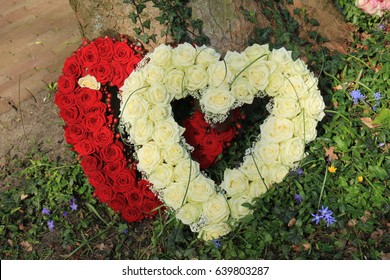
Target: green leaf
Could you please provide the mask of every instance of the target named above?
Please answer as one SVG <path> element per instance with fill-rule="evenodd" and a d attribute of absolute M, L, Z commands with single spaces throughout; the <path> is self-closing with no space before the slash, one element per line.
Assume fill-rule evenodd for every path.
<path fill-rule="evenodd" d="M 389 175 L 389 173 L 383 168 L 379 166 L 369 166 L 368 169 L 369 177 L 374 178 L 378 178 L 379 180 L 383 180 L 387 178 Z"/>
<path fill-rule="evenodd" d="M 375 124 L 381 125 L 385 127 L 390 127 L 390 109 L 386 108 L 385 108 L 381 110 L 379 114 L 375 119 L 373 122 Z"/>
<path fill-rule="evenodd" d="M 137 23 L 137 17 L 138 17 L 136 13 L 133 11 L 131 12 L 130 12 L 128 16 L 132 21 L 133 23 Z"/>
<path fill-rule="evenodd" d="M 151 21 L 149 20 L 145 20 L 147 21 L 144 21 L 142 25 L 144 25 L 142 26 L 148 29 L 150 29 L 150 27 Z"/>

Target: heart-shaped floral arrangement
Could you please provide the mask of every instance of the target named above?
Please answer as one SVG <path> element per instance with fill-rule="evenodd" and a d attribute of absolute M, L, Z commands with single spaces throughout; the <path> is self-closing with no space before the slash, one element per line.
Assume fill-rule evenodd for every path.
<path fill-rule="evenodd" d="M 121 213 L 123 218 L 130 222 L 139 221 L 147 217 L 152 217 L 161 203 L 149 187 L 150 183 L 141 177 L 132 158 L 132 146 L 123 144 L 118 130 L 119 100 L 117 109 L 114 108 L 118 88 L 122 86 L 125 78 L 130 74 L 141 60 L 144 50 L 123 38 L 119 40 L 106 37 L 96 39 L 91 42 L 83 41 L 83 45 L 69 57 L 65 61 L 61 76 L 58 81 L 58 91 L 55 97 L 55 102 L 60 110 L 59 114 L 65 122 L 64 130 L 67 143 L 71 144 L 81 159 L 81 165 L 90 183 L 95 189 L 95 196 L 101 201 L 108 204 L 112 209 Z"/>
<path fill-rule="evenodd" d="M 125 81 L 122 88 L 120 121 L 128 135 L 130 141 L 134 143 L 139 168 L 147 179 L 153 184 L 152 189 L 168 207 L 176 211 L 176 217 L 186 224 L 204 240 L 216 239 L 230 232 L 239 219 L 249 214 L 252 210 L 242 205 L 248 203 L 268 190 L 275 183 L 281 182 L 290 170 L 295 167 L 304 156 L 305 144 L 315 139 L 317 122 L 323 118 L 324 103 L 318 87 L 318 81 L 301 59 L 293 60 L 290 52 L 283 48 L 270 51 L 268 45 L 253 45 L 241 53 L 228 51 L 224 59 L 212 47 L 196 47 L 184 42 L 175 48 L 163 44 L 158 47 L 144 59 Z M 244 104 L 251 104 L 255 98 L 271 97 L 266 109 L 271 113 L 260 127 L 260 133 L 250 149 L 246 151 L 243 161 L 239 168 L 225 169 L 223 181 L 219 186 L 204 173 L 200 171 L 199 163 L 191 159 L 192 148 L 183 137 L 184 129 L 173 119 L 171 101 L 191 96 L 197 99 L 208 123 L 221 123 L 228 117 L 229 111 Z"/>

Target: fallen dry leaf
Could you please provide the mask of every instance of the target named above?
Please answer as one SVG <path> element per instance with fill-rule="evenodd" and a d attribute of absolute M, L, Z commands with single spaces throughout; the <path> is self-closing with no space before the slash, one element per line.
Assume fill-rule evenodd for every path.
<path fill-rule="evenodd" d="M 324 146 L 325 152 L 325 157 L 329 159 L 330 160 L 337 160 L 338 158 L 338 157 L 334 152 L 336 148 L 337 147 L 332 146 L 329 148 L 325 148 Z"/>
<path fill-rule="evenodd" d="M 371 217 L 371 213 L 369 211 L 365 211 L 364 214 L 365 215 L 361 217 L 360 220 L 364 223 L 366 223 L 369 218 Z"/>
<path fill-rule="evenodd" d="M 355 219 L 350 219 L 347 224 L 348 227 L 353 227 L 359 222 Z"/>
<path fill-rule="evenodd" d="M 307 243 L 307 242 L 303 244 L 298 244 L 292 245 L 292 247 L 293 251 L 298 252 L 302 251 L 301 250 L 301 247 L 303 247 L 303 250 L 306 251 L 310 249 L 311 247 L 310 243 Z"/>
<path fill-rule="evenodd" d="M 20 198 L 22 201 L 26 199 L 27 197 L 28 199 L 28 195 L 24 194 L 21 194 Z"/>
<path fill-rule="evenodd" d="M 296 220 L 297 219 L 293 218 L 289 221 L 288 226 L 289 227 L 291 227 L 295 225 L 296 221 Z"/>
<path fill-rule="evenodd" d="M 11 247 L 14 245 L 13 241 L 10 239 L 8 239 L 7 242 Z"/>
<path fill-rule="evenodd" d="M 373 124 L 373 120 L 369 117 L 362 117 L 361 120 L 367 127 L 372 128 L 376 128 L 380 126 L 377 124 Z"/>
<path fill-rule="evenodd" d="M 342 90 L 342 85 L 338 85 L 334 87 L 331 88 L 335 91 L 340 90 Z"/>
<path fill-rule="evenodd" d="M 386 253 L 382 252 L 380 254 L 382 260 L 390 260 L 390 253 Z"/>
<path fill-rule="evenodd" d="M 106 247 L 107 246 L 103 243 L 101 243 L 95 246 L 98 250 L 100 250 L 101 251 L 105 249 Z"/>
<path fill-rule="evenodd" d="M 371 237 L 373 239 L 377 242 L 381 242 L 380 241 L 384 233 L 385 232 L 381 229 L 377 229 L 376 231 L 372 232 Z"/>
<path fill-rule="evenodd" d="M 19 244 L 24 248 L 24 250 L 28 252 L 32 252 L 33 249 L 31 244 L 27 241 L 23 241 Z"/>

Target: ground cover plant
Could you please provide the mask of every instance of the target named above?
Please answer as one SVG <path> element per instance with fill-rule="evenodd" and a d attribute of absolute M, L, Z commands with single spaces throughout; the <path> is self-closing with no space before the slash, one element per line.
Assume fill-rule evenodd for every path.
<path fill-rule="evenodd" d="M 258 29 L 250 43 L 262 44 L 269 41 L 271 36 L 282 33 L 289 34 L 274 42 L 272 47 L 282 47 L 292 50 L 295 58 L 305 55 L 310 68 L 320 80 L 319 86 L 326 105 L 324 118 L 319 124 L 317 138 L 306 147 L 307 156 L 301 161 L 298 167 L 290 172 L 284 181 L 278 184 L 255 200 L 253 205 L 245 204 L 254 212 L 242 219 L 238 227 L 227 236 L 207 242 L 196 239 L 196 234 L 179 222 L 171 212 L 160 210 L 155 220 L 128 224 L 116 213 L 105 205 L 97 202 L 93 190 L 81 169 L 78 158 L 69 151 L 69 159 L 54 161 L 48 159 L 42 151 L 33 151 L 29 157 L 29 162 L 20 162 L 21 169 L 13 174 L 0 174 L 1 178 L 12 176 L 22 181 L 17 189 L 7 185 L 0 197 L 1 236 L 0 255 L 2 259 L 351 259 L 389 259 L 390 229 L 389 179 L 390 161 L 389 150 L 390 126 L 389 89 L 390 85 L 388 16 L 378 17 L 368 16 L 348 1 L 337 1 L 347 19 L 355 25 L 354 40 L 345 54 L 331 54 L 324 48 L 311 52 L 313 46 L 293 35 L 298 30 L 284 30 L 292 18 L 274 11 L 268 16 L 280 19 L 281 25 L 275 30 Z M 248 111 L 235 129 L 239 132 L 220 160 L 209 171 L 216 176 L 223 176 L 223 169 L 235 167 L 252 141 L 256 125 L 266 116 L 256 117 Z M 317 41 L 326 40 L 312 35 Z M 254 104 L 260 108 L 263 104 Z"/>

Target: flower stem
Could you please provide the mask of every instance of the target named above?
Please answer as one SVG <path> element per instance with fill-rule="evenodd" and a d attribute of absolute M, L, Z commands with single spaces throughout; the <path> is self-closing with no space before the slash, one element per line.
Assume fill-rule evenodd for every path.
<path fill-rule="evenodd" d="M 328 169 L 326 167 L 325 172 L 325 174 L 321 189 L 321 191 L 317 207 L 318 210 L 320 207 L 321 201 L 323 194 L 326 181 L 328 173 Z"/>

